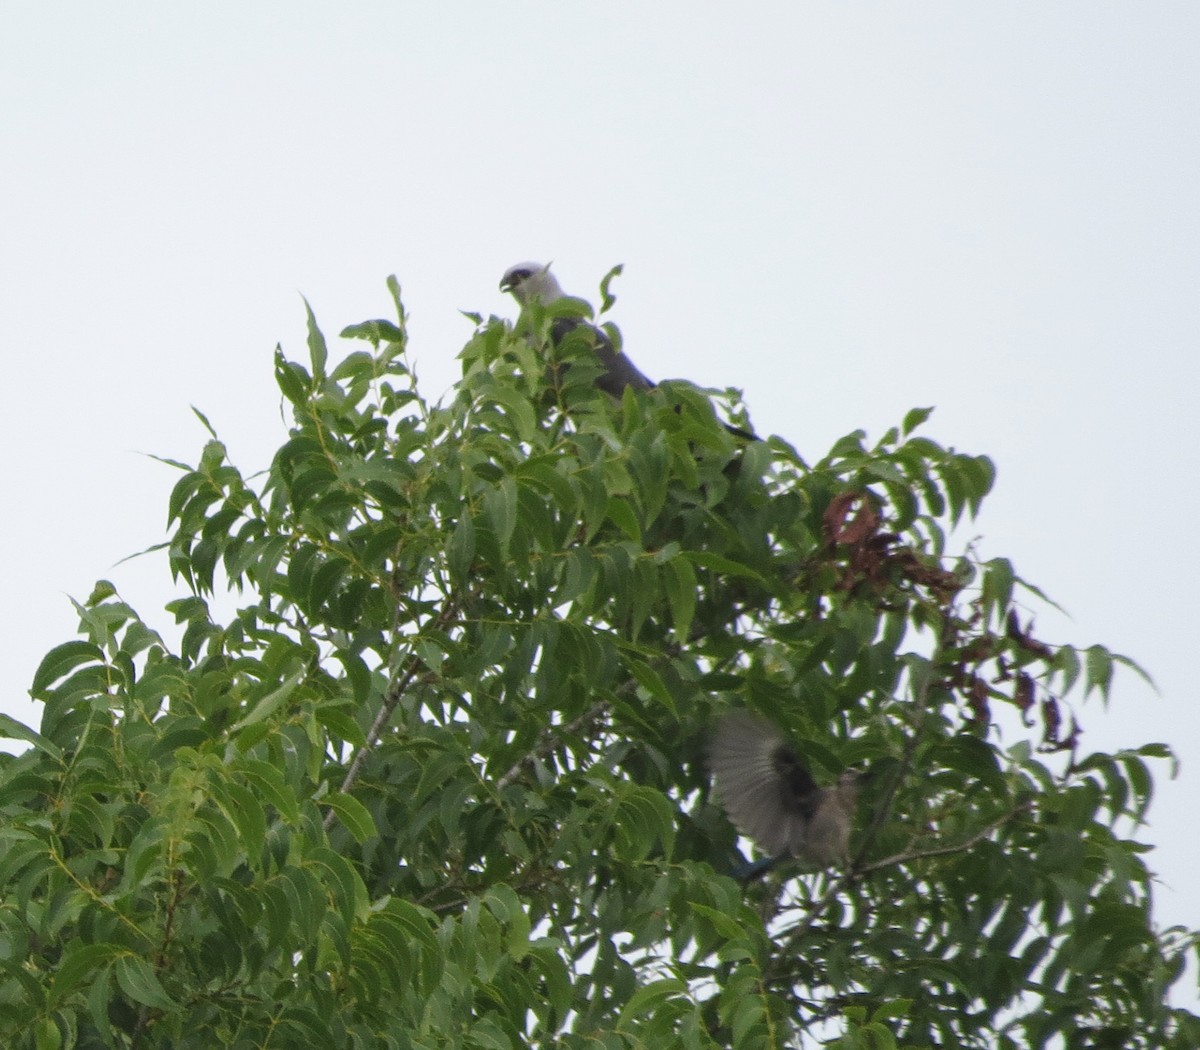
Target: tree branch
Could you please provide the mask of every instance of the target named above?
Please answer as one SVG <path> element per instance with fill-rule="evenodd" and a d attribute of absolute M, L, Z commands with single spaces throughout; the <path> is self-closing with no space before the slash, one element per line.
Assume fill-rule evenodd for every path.
<path fill-rule="evenodd" d="M 515 781 L 525 767 L 535 761 L 546 757 L 561 743 L 564 738 L 578 734 L 585 726 L 602 716 L 610 706 L 608 700 L 598 702 L 572 721 L 546 730 L 542 735 L 542 740 L 534 749 L 522 757 L 503 775 L 495 783 L 496 792 L 501 791 Z"/>
<path fill-rule="evenodd" d="M 860 867 L 854 867 L 836 877 L 825 892 L 811 908 L 807 916 L 790 931 L 776 955 L 777 959 L 790 958 L 797 943 L 807 934 L 829 905 L 847 884 L 860 880 L 869 873 L 888 867 L 926 858 L 965 852 L 988 837 L 997 829 L 1031 808 L 1031 802 L 1025 801 L 988 824 L 966 839 L 956 844 L 924 850 L 905 851 Z M 783 974 L 773 973 L 767 976 L 768 981 L 776 979 Z"/>
<path fill-rule="evenodd" d="M 524 767 L 539 759 L 545 758 L 568 737 L 578 734 L 590 723 L 600 718 L 611 706 L 609 701 L 603 700 L 595 704 L 571 722 L 556 726 L 549 727 L 543 734 L 541 742 L 532 750 L 521 758 L 503 775 L 494 783 L 495 790 L 499 792 L 514 782 Z M 615 690 L 617 697 L 623 697 L 635 692 L 638 683 L 636 679 L 629 678 Z"/>
<path fill-rule="evenodd" d="M 856 878 L 883 868 L 925 858 L 948 855 L 964 852 L 986 838 L 998 828 L 1031 809 L 1033 803 L 1027 800 L 1021 803 L 961 842 L 956 844 L 924 850 L 905 851 L 854 869 L 850 874 Z"/>
<path fill-rule="evenodd" d="M 355 752 L 339 790 L 343 793 L 348 792 L 357 781 L 363 762 L 380 738 L 396 707 L 424 665 L 420 656 L 414 651 L 410 651 L 398 673 L 384 694 L 383 701 L 364 742 Z M 456 599 L 452 595 L 436 617 L 433 625 L 438 628 L 444 628 L 452 621 L 458 610 Z M 327 831 L 336 819 L 336 813 L 331 809 L 327 813 L 323 823 Z"/>

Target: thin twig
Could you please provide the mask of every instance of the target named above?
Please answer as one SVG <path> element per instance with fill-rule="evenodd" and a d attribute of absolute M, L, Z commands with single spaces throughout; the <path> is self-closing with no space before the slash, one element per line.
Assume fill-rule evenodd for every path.
<path fill-rule="evenodd" d="M 964 852 L 986 838 L 997 829 L 1028 810 L 1033 806 L 1031 801 L 1026 800 L 960 843 L 926 850 L 915 850 L 902 852 L 858 868 L 852 874 L 856 877 L 887 867 L 921 859 Z"/>
<path fill-rule="evenodd" d="M 1031 808 L 1031 803 L 1027 801 L 1020 804 L 963 841 L 951 845 L 929 849 L 902 852 L 861 867 L 853 868 L 837 876 L 823 895 L 810 910 L 805 919 L 789 931 L 777 958 L 791 958 L 793 946 L 804 937 L 820 917 L 823 912 L 847 884 L 859 880 L 867 874 L 884 868 L 930 857 L 942 856 L 965 852 L 989 836 L 997 829 Z M 772 974 L 770 980 L 779 975 Z"/>
<path fill-rule="evenodd" d="M 414 651 L 410 651 L 397 676 L 388 687 L 384 695 L 382 704 L 362 745 L 356 750 L 339 790 L 343 793 L 348 792 L 356 782 L 367 755 L 379 740 L 396 707 L 424 665 L 422 658 Z M 453 618 L 457 611 L 456 601 L 451 597 L 433 622 L 436 628 L 444 628 Z M 324 822 L 325 830 L 329 829 L 336 818 L 336 812 L 332 809 L 327 812 Z"/>
<path fill-rule="evenodd" d="M 591 722 L 598 719 L 607 712 L 611 705 L 608 700 L 601 700 L 571 722 L 547 728 L 543 734 L 541 742 L 532 750 L 521 758 L 503 775 L 494 784 L 496 792 L 501 791 L 516 780 L 523 768 L 535 761 L 546 757 L 566 738 L 578 733 Z M 618 697 L 624 697 L 634 692 L 638 686 L 637 679 L 629 678 L 614 691 Z"/>

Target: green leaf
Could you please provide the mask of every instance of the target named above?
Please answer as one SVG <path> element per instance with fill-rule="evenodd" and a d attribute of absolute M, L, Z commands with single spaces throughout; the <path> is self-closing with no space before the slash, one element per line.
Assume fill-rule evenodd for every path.
<path fill-rule="evenodd" d="M 0 737 L 25 741 L 56 761 L 61 761 L 63 754 L 61 748 L 35 731 L 27 727 L 7 714 L 0 713 Z"/>
<path fill-rule="evenodd" d="M 985 563 L 982 586 L 982 596 L 985 609 L 989 611 L 995 622 L 1001 622 L 1010 606 L 1012 599 L 1015 576 L 1011 562 L 1007 559 L 997 557 Z"/>
<path fill-rule="evenodd" d="M 644 985 L 634 990 L 621 1011 L 617 1026 L 617 1030 L 638 1030 L 648 1016 L 652 1016 L 665 1001 L 688 997 L 688 988 L 685 982 L 672 978 L 663 978 Z"/>
<path fill-rule="evenodd" d="M 303 405 L 308 397 L 311 380 L 307 373 L 298 365 L 285 359 L 281 348 L 277 347 L 274 360 L 276 381 L 287 400 L 298 406 Z"/>
<path fill-rule="evenodd" d="M 522 441 L 531 441 L 537 428 L 536 418 L 531 403 L 521 392 L 507 386 L 496 386 L 488 391 L 489 396 L 502 407 L 518 439 Z"/>
<path fill-rule="evenodd" d="M 1053 657 L 1052 665 L 1061 677 L 1063 693 L 1068 692 L 1075 686 L 1080 674 L 1080 663 L 1078 651 L 1074 647 L 1065 645 L 1059 648 Z"/>
<path fill-rule="evenodd" d="M 579 497 L 571 482 L 559 472 L 556 465 L 562 462 L 560 457 L 545 456 L 526 460 L 517 465 L 514 475 L 519 482 L 525 481 L 545 491 L 551 495 L 559 509 L 565 513 L 575 511 L 579 504 Z"/>
<path fill-rule="evenodd" d="M 121 991 L 136 1002 L 155 1009 L 172 1010 L 176 1008 L 176 1004 L 163 987 L 148 961 L 138 956 L 127 954 L 118 958 L 114 966 L 114 975 Z"/>
<path fill-rule="evenodd" d="M 212 439 L 216 440 L 218 436 L 215 430 L 206 415 L 193 404 L 191 409 L 207 431 Z"/>
<path fill-rule="evenodd" d="M 506 551 L 516 525 L 518 514 L 518 500 L 517 485 L 512 478 L 507 476 L 501 479 L 499 485 L 487 491 L 484 498 L 484 511 L 502 549 Z"/>
<path fill-rule="evenodd" d="M 747 936 L 746 929 L 736 917 L 718 909 L 693 901 L 688 904 L 694 913 L 703 917 L 714 927 L 721 936 L 731 941 L 738 942 L 744 941 Z"/>
<path fill-rule="evenodd" d="M 58 1050 L 62 1045 L 62 1036 L 57 1025 L 52 1017 L 43 1016 L 37 1020 L 35 1028 L 35 1050 Z"/>
<path fill-rule="evenodd" d="M 725 575 L 735 576 L 755 581 L 767 588 L 767 581 L 759 572 L 746 565 L 721 555 L 709 552 L 693 551 L 685 551 L 681 556 L 687 558 L 697 565 Z"/>
<path fill-rule="evenodd" d="M 630 860 L 642 860 L 658 847 L 667 856 L 671 855 L 675 833 L 672 809 L 661 793 L 648 788 L 628 787 L 621 792 L 616 819 L 616 848 L 619 855 Z"/>
<path fill-rule="evenodd" d="M 869 477 L 886 482 L 890 482 L 902 487 L 908 482 L 905 476 L 894 464 L 882 460 L 878 460 L 868 464 L 864 469 L 864 473 Z"/>
<path fill-rule="evenodd" d="M 227 816 L 238 829 L 245 851 L 252 856 L 259 854 L 262 850 L 266 835 L 266 818 L 262 805 L 252 792 L 233 781 L 224 781 L 214 786 L 213 793 Z"/>
<path fill-rule="evenodd" d="M 372 320 L 345 327 L 340 333 L 341 338 L 355 338 L 367 340 L 377 346 L 382 342 L 403 342 L 406 334 L 395 323 L 385 320 Z"/>
<path fill-rule="evenodd" d="M 366 807 L 351 795 L 338 792 L 330 795 L 323 799 L 323 803 L 336 813 L 341 822 L 360 844 L 378 835 L 375 823 Z"/>
<path fill-rule="evenodd" d="M 649 664 L 637 659 L 631 658 L 627 660 L 627 667 L 641 686 L 645 689 L 666 708 L 673 718 L 679 716 L 672 696 L 661 676 Z"/>
<path fill-rule="evenodd" d="M 232 727 L 233 733 L 264 721 L 269 718 L 285 704 L 308 673 L 306 668 L 301 668 L 288 677 L 282 684 L 258 700 L 246 715 Z"/>
<path fill-rule="evenodd" d="M 1096 688 L 1107 699 L 1112 681 L 1114 661 L 1111 654 L 1103 646 L 1094 645 L 1085 650 L 1086 673 L 1085 696 Z"/>
<path fill-rule="evenodd" d="M 931 407 L 912 409 L 905 415 L 902 426 L 902 432 L 905 437 L 930 418 L 935 408 Z"/>
<path fill-rule="evenodd" d="M 970 478 L 972 485 L 970 499 L 972 516 L 977 516 L 983 499 L 991 490 L 994 484 L 996 476 L 996 469 L 992 460 L 986 456 L 976 456 L 972 457 L 963 457 L 963 472 Z"/>
<path fill-rule="evenodd" d="M 869 1046 L 874 1050 L 894 1050 L 897 1046 L 894 1034 L 882 1024 L 872 1022 L 864 1026 L 860 1031 L 867 1036 Z"/>
<path fill-rule="evenodd" d="M 546 1027 L 553 1027 L 563 1022 L 570 1010 L 572 998 L 572 989 L 571 978 L 561 956 L 553 947 L 535 944 L 531 949 L 530 958 L 542 976 L 544 993 L 542 997 L 552 1008 L 554 1012 L 549 1019 Z"/>
<path fill-rule="evenodd" d="M 325 881 L 334 891 L 333 898 L 347 927 L 351 926 L 355 921 L 366 916 L 367 895 L 365 887 L 352 865 L 341 855 L 327 848 L 319 848 L 311 852 L 308 858 L 309 863 L 320 865 L 329 874 Z"/>
<path fill-rule="evenodd" d="M 386 284 L 397 311 L 397 316 L 402 327 L 406 320 L 406 315 L 401 296 L 401 287 L 395 275 L 389 275 Z"/>
<path fill-rule="evenodd" d="M 447 546 L 447 562 L 452 575 L 458 580 L 465 582 L 470 578 L 476 548 L 474 523 L 468 510 L 464 507 Z"/>
<path fill-rule="evenodd" d="M 89 595 L 84 604 L 89 607 L 95 606 L 103 602 L 117 593 L 115 587 L 110 581 L 101 579 L 94 584 L 92 592 Z"/>
<path fill-rule="evenodd" d="M 72 940 L 67 946 L 65 953 L 53 976 L 50 989 L 52 1002 L 61 1003 L 80 986 L 94 977 L 96 973 L 115 959 L 125 954 L 127 950 L 118 944 L 102 942 L 87 944 Z"/>
<path fill-rule="evenodd" d="M 688 642 L 697 602 L 697 580 L 691 564 L 685 557 L 676 557 L 666 564 L 666 586 L 671 607 L 675 640 L 682 645 Z"/>
<path fill-rule="evenodd" d="M 623 264 L 615 264 L 608 272 L 602 280 L 600 287 L 602 302 L 600 312 L 603 313 L 608 311 L 616 302 L 616 298 L 615 294 L 611 294 L 609 289 L 612 281 L 623 272 Z"/>
<path fill-rule="evenodd" d="M 871 1015 L 871 1022 L 878 1023 L 884 1021 L 902 1018 L 908 1015 L 914 1002 L 909 999 L 897 999 L 890 1002 L 885 1003 L 876 1008 Z"/>
<path fill-rule="evenodd" d="M 298 802 L 294 793 L 287 785 L 280 770 L 270 763 L 258 759 L 242 758 L 234 768 L 242 776 L 264 797 L 289 824 L 298 823 L 300 814 Z"/>
<path fill-rule="evenodd" d="M 88 663 L 103 663 L 103 651 L 96 645 L 90 642 L 76 640 L 61 644 L 50 651 L 42 660 L 35 673 L 30 693 L 37 699 L 43 699 L 47 689 L 76 668 Z"/>
<path fill-rule="evenodd" d="M 306 314 L 307 324 L 307 341 L 312 369 L 312 375 L 316 383 L 321 383 L 325 377 L 328 352 L 324 337 L 317 324 L 315 316 L 307 299 L 303 299 Z"/>
<path fill-rule="evenodd" d="M 365 742 L 365 735 L 362 728 L 348 712 L 327 705 L 319 708 L 316 712 L 317 721 L 335 738 L 348 743 L 355 747 L 363 746 Z M 361 699 L 357 698 L 361 704 Z"/>
<path fill-rule="evenodd" d="M 635 543 L 640 545 L 642 541 L 642 533 L 635 514 L 628 501 L 622 497 L 614 496 L 609 499 L 607 509 L 607 516 L 630 539 Z"/>
<path fill-rule="evenodd" d="M 279 1027 L 285 1034 L 282 1043 L 288 1046 L 301 1046 L 322 1047 L 336 1045 L 328 1022 L 313 1010 L 296 1006 L 292 1006 L 285 1009 L 279 1017 Z"/>

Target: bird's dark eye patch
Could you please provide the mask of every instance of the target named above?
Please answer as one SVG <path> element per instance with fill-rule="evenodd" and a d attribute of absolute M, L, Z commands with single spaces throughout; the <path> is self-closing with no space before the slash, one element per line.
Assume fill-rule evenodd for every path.
<path fill-rule="evenodd" d="M 532 275 L 532 271 L 527 269 L 519 269 L 510 273 L 509 278 L 509 283 L 514 283 L 528 279 Z"/>

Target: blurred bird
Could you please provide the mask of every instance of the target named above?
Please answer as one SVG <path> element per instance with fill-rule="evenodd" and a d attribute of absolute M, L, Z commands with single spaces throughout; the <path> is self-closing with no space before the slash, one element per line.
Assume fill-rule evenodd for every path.
<path fill-rule="evenodd" d="M 755 876 L 787 854 L 821 868 L 849 861 L 849 840 L 858 790 L 858 775 L 852 771 L 844 772 L 832 788 L 819 788 L 798 753 L 788 745 L 778 727 L 746 711 L 736 711 L 719 718 L 709 750 L 710 767 L 714 777 L 716 794 L 734 825 L 770 856 L 770 860 L 753 866 L 743 877 Z"/>
<path fill-rule="evenodd" d="M 608 334 L 601 328 L 580 317 L 558 316 L 551 323 L 550 338 L 557 347 L 570 334 L 582 328 L 588 334 L 591 347 L 604 371 L 595 381 L 599 388 L 619 400 L 628 386 L 636 390 L 649 390 L 657 385 L 641 373 L 624 352 L 616 348 Z M 534 301 L 547 305 L 567 297 L 547 264 L 524 262 L 513 265 L 504 273 L 499 288 L 510 293 L 522 308 Z M 757 440 L 756 435 L 735 426 L 723 424 L 730 434 L 748 440 Z"/>

